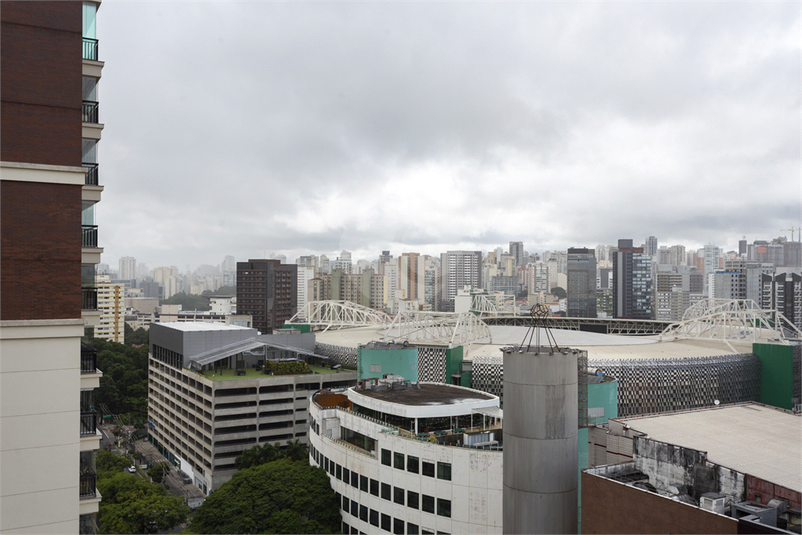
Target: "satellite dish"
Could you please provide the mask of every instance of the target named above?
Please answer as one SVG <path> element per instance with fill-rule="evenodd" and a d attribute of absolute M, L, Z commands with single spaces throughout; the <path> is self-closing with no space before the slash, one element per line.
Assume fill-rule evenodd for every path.
<path fill-rule="evenodd" d="M 714 399 L 714 403 L 716 406 L 720 405 L 720 402 L 717 398 L 715 401 Z"/>

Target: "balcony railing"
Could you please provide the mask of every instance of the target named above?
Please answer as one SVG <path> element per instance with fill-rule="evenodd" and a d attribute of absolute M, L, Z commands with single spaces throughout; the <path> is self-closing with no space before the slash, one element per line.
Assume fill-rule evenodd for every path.
<path fill-rule="evenodd" d="M 82 225 L 82 247 L 97 247 L 98 239 L 97 233 L 98 225 Z"/>
<path fill-rule="evenodd" d="M 96 495 L 96 474 L 91 472 L 80 475 L 80 483 L 79 487 L 80 493 L 80 498 L 94 498 Z"/>
<path fill-rule="evenodd" d="M 95 373 L 97 370 L 97 351 L 93 349 L 86 349 L 82 348 L 81 353 L 81 367 L 80 369 L 82 374 L 89 373 Z"/>
<path fill-rule="evenodd" d="M 98 102 L 93 101 L 83 100 L 82 105 L 82 121 L 90 123 L 99 123 L 99 116 L 98 112 L 99 106 Z"/>
<path fill-rule="evenodd" d="M 98 163 L 93 163 L 83 162 L 82 166 L 87 169 L 85 177 L 85 185 L 99 185 L 98 176 Z"/>
<path fill-rule="evenodd" d="M 81 412 L 80 417 L 80 436 L 89 435 L 93 435 L 96 433 L 97 421 L 97 412 Z"/>
<path fill-rule="evenodd" d="M 81 310 L 97 310 L 97 288 L 93 287 L 82 287 L 81 292 Z"/>
<path fill-rule="evenodd" d="M 98 40 L 93 38 L 83 37 L 83 59 L 92 60 L 98 61 Z"/>

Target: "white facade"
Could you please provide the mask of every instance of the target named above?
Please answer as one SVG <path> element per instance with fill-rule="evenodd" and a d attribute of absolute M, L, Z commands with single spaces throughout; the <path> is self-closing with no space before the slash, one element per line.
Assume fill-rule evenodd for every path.
<path fill-rule="evenodd" d="M 129 280 L 137 278 L 136 275 L 136 259 L 133 257 L 121 257 L 119 260 L 119 269 L 118 278 L 124 280 Z"/>
<path fill-rule="evenodd" d="M 297 268 L 297 310 L 302 312 L 305 308 L 305 306 L 309 300 L 309 281 L 315 278 L 315 266 L 303 266 L 299 265 Z"/>
<path fill-rule="evenodd" d="M 98 300 L 98 309 L 100 313 L 99 323 L 94 328 L 94 334 L 96 338 L 100 338 L 119 343 L 124 343 L 125 307 L 124 308 L 125 290 L 124 283 L 111 283 L 108 276 L 97 276 L 96 281 Z"/>
<path fill-rule="evenodd" d="M 344 533 L 502 533 L 503 455 L 501 451 L 439 444 L 427 435 L 421 438 L 379 420 L 336 407 L 323 408 L 316 402 L 317 394 L 310 404 L 310 463 L 323 467 L 330 473 L 332 486 L 340 497 Z M 445 418 L 469 414 L 473 410 L 498 410 L 498 397 L 488 395 L 486 400 L 454 404 L 440 404 L 410 405 L 367 398 L 352 388 L 345 392 L 356 410 L 369 410 L 411 418 L 439 416 Z M 363 444 L 370 447 L 371 451 L 352 445 L 354 436 L 367 437 Z M 477 392 L 457 386 L 437 385 L 442 388 Z M 494 437 L 502 435 L 500 428 L 496 427 Z M 477 414 L 477 425 L 482 416 Z"/>

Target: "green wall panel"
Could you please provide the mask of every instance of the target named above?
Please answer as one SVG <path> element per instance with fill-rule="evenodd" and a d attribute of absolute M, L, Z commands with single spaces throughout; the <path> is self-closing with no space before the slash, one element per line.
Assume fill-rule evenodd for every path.
<path fill-rule="evenodd" d="M 761 362 L 761 387 L 760 402 L 769 405 L 785 409 L 793 409 L 793 347 L 777 344 L 766 344 L 754 343 L 752 352 L 759 357 Z"/>

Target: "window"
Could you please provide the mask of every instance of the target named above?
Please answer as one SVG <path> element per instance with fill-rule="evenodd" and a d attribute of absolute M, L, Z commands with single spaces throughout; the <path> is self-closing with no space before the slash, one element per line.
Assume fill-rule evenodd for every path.
<path fill-rule="evenodd" d="M 379 495 L 379 483 L 378 481 L 374 479 L 370 479 L 370 494 L 377 496 Z"/>
<path fill-rule="evenodd" d="M 451 501 L 449 500 L 438 498 L 437 501 L 437 515 L 442 516 L 449 518 L 451 517 Z"/>
<path fill-rule="evenodd" d="M 350 482 L 351 486 L 358 489 L 359 487 L 359 476 L 356 472 L 352 471 L 351 474 L 351 480 Z"/>
<path fill-rule="evenodd" d="M 451 480 L 451 464 L 449 463 L 437 462 L 437 478 L 445 480 Z"/>
<path fill-rule="evenodd" d="M 379 526 L 379 512 L 375 510 L 371 509 L 370 512 L 370 524 L 374 526 Z"/>
<path fill-rule="evenodd" d="M 342 509 L 345 511 L 349 511 L 350 506 L 350 502 L 348 498 L 346 496 L 342 496 Z"/>
<path fill-rule="evenodd" d="M 389 450 L 383 449 L 381 451 L 381 460 L 382 464 L 387 466 L 391 466 L 391 453 Z"/>
<path fill-rule="evenodd" d="M 423 528 L 421 532 L 421 535 L 434 535 L 434 531 L 431 530 L 426 528 Z"/>
<path fill-rule="evenodd" d="M 355 501 L 351 501 L 351 514 L 354 518 L 358 518 L 359 510 L 359 506 L 357 502 Z"/>
<path fill-rule="evenodd" d="M 417 535 L 419 534 L 419 530 L 418 525 L 410 523 L 407 523 L 407 534 L 410 535 Z"/>
<path fill-rule="evenodd" d="M 348 524 L 347 523 L 343 521 L 342 524 L 342 532 L 344 533 L 348 533 L 350 532 L 350 528 Z"/>
<path fill-rule="evenodd" d="M 335 463 L 336 474 L 336 478 L 340 480 L 342 480 L 342 467 L 338 464 Z"/>
<path fill-rule="evenodd" d="M 381 529 L 389 532 L 391 528 L 391 517 L 387 515 L 383 514 L 381 514 Z"/>
<path fill-rule="evenodd" d="M 394 452 L 394 468 L 403 470 L 404 468 L 404 455 L 405 454 L 396 452 L 395 454 Z"/>
<path fill-rule="evenodd" d="M 360 520 L 367 522 L 368 520 L 368 510 L 367 506 L 362 505 L 361 507 L 360 505 Z"/>
<path fill-rule="evenodd" d="M 419 458 L 412 456 L 407 456 L 407 471 L 417 474 L 419 473 Z"/>
<path fill-rule="evenodd" d="M 419 497 L 418 493 L 411 490 L 407 492 L 407 506 L 411 508 L 418 509 L 419 507 Z"/>
<path fill-rule="evenodd" d="M 367 476 L 360 476 L 360 490 L 364 492 L 368 492 L 368 480 Z"/>
<path fill-rule="evenodd" d="M 343 467 L 343 476 L 342 480 L 347 484 L 349 483 L 350 479 L 350 472 L 347 468 Z"/>
<path fill-rule="evenodd" d="M 434 463 L 424 461 L 422 464 L 422 475 L 432 477 L 436 476 L 435 475 L 435 467 Z"/>
<path fill-rule="evenodd" d="M 434 514 L 435 512 L 435 500 L 433 496 L 423 495 L 422 504 L 422 511 Z"/>
<path fill-rule="evenodd" d="M 391 489 L 390 485 L 385 483 L 381 483 L 381 498 L 386 500 L 390 500 L 391 499 L 390 494 L 391 496 Z"/>
<path fill-rule="evenodd" d="M 404 521 L 397 518 L 393 520 L 393 533 L 403 535 L 404 533 Z"/>
<path fill-rule="evenodd" d="M 404 505 L 404 495 L 405 493 L 403 488 L 395 487 L 394 488 L 394 502 L 401 505 Z"/>

